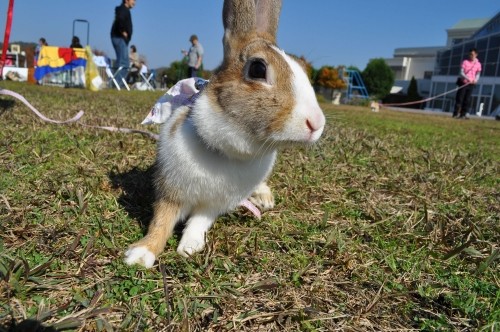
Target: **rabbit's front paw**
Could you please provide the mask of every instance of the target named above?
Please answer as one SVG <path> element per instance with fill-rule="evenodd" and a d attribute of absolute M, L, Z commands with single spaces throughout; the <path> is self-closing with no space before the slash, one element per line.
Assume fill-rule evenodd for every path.
<path fill-rule="evenodd" d="M 137 264 L 142 265 L 147 268 L 151 268 L 154 263 L 156 258 L 154 254 L 150 250 L 144 246 L 135 247 L 128 249 L 125 253 L 125 257 L 124 262 L 129 265 Z"/>
<path fill-rule="evenodd" d="M 197 252 L 203 250 L 205 243 L 205 234 L 191 233 L 185 233 L 182 238 L 177 249 L 177 253 L 184 257 L 188 257 Z"/>
<path fill-rule="evenodd" d="M 251 202 L 262 210 L 268 210 L 273 208 L 274 206 L 274 198 L 270 188 L 269 187 L 265 182 L 263 182 L 256 188 L 249 199 L 250 201 Z"/>

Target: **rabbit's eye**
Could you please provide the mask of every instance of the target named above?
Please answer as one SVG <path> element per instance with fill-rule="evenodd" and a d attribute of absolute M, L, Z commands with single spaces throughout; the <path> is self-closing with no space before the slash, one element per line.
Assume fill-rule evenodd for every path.
<path fill-rule="evenodd" d="M 266 79 L 266 75 L 267 67 L 265 63 L 261 60 L 254 60 L 250 65 L 248 70 L 248 74 L 251 79 Z"/>

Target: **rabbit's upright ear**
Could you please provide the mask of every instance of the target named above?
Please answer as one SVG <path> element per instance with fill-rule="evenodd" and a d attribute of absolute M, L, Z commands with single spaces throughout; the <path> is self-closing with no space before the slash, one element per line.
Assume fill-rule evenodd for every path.
<path fill-rule="evenodd" d="M 255 4 L 253 0 L 225 0 L 223 8 L 223 23 L 225 32 L 224 39 L 226 41 L 230 41 L 236 37 L 241 37 L 255 30 L 256 24 Z"/>
<path fill-rule="evenodd" d="M 275 45 L 278 25 L 282 2 L 282 0 L 254 0 L 255 4 L 256 14 L 256 27 L 257 31 L 262 32 L 267 32 L 272 37 L 272 41 Z"/>

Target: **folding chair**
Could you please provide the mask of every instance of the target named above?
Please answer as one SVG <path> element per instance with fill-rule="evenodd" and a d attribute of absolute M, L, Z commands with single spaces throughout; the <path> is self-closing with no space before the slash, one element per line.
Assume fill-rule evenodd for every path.
<path fill-rule="evenodd" d="M 119 85 L 116 77 L 118 73 L 124 69 L 124 67 L 119 67 L 114 73 L 112 72 L 110 67 L 108 65 L 106 68 L 106 73 L 108 77 L 109 80 L 114 83 L 114 86 L 118 89 L 116 90 L 121 90 L 121 89 L 120 85 Z M 121 80 L 127 90 L 130 91 L 130 88 L 126 81 L 125 77 L 122 76 Z"/>
<path fill-rule="evenodd" d="M 149 90 L 155 90 L 154 83 L 155 72 L 153 71 L 150 72 L 145 74 L 146 73 L 140 72 L 139 74 L 142 79 L 144 84 L 146 85 Z"/>

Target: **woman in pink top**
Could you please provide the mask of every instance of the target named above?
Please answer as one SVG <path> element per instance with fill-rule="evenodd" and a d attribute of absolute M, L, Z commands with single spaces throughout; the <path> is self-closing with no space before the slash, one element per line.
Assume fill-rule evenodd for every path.
<path fill-rule="evenodd" d="M 455 106 L 453 114 L 453 118 L 467 119 L 466 114 L 469 107 L 470 106 L 471 96 L 474 86 L 479 79 L 481 70 L 482 69 L 481 64 L 477 58 L 477 50 L 474 48 L 469 51 L 469 59 L 466 59 L 462 62 L 460 76 L 456 83 L 460 86 L 467 84 L 467 85 L 458 90 L 456 95 L 455 102 Z"/>

